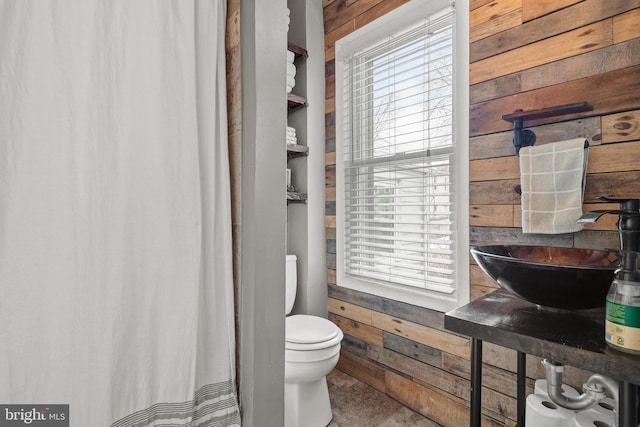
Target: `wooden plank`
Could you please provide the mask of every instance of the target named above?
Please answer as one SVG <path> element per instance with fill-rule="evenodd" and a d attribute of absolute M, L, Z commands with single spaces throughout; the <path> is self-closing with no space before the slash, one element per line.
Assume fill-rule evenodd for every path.
<path fill-rule="evenodd" d="M 617 231 L 586 230 L 574 234 L 574 247 L 579 248 L 592 248 L 599 249 L 606 248 L 619 249 L 620 245 L 619 240 L 619 235 Z"/>
<path fill-rule="evenodd" d="M 590 147 L 587 169 L 588 174 L 636 171 L 640 170 L 640 140 L 623 143 L 595 145 Z M 519 159 L 514 156 L 509 157 L 490 158 L 470 161 L 470 182 L 498 180 L 514 180 L 519 178 Z M 490 204 L 497 206 L 510 203 L 495 202 Z M 472 203 L 472 206 L 486 204 L 484 203 Z M 587 176 L 587 184 L 591 177 Z"/>
<path fill-rule="evenodd" d="M 335 97 L 325 98 L 325 111 L 326 113 L 335 112 Z"/>
<path fill-rule="evenodd" d="M 336 229 L 334 228 L 325 228 L 326 237 L 328 238 L 335 239 L 336 237 Z"/>
<path fill-rule="evenodd" d="M 335 59 L 335 45 L 333 44 L 327 47 L 325 43 L 325 59 L 326 61 Z"/>
<path fill-rule="evenodd" d="M 517 26 L 522 24 L 522 9 L 516 9 L 501 16 L 496 17 L 488 21 L 470 28 L 470 42 L 472 43 L 481 39 Z"/>
<path fill-rule="evenodd" d="M 444 331 L 444 313 L 410 304 L 380 297 L 375 295 L 341 287 L 330 286 L 329 289 L 329 296 L 338 300 L 349 302 L 370 309 L 375 312 L 383 313 L 397 318 L 406 320 L 417 324 Z"/>
<path fill-rule="evenodd" d="M 345 334 L 341 343 L 341 348 L 342 352 L 347 352 L 362 358 L 367 359 L 367 351 L 368 343 L 362 340 L 351 335 L 347 335 Z"/>
<path fill-rule="evenodd" d="M 334 152 L 330 152 L 325 154 L 325 165 L 336 165 L 336 153 Z"/>
<path fill-rule="evenodd" d="M 635 110 L 604 116 L 602 118 L 602 137 L 603 143 L 620 142 L 640 140 L 640 110 Z"/>
<path fill-rule="evenodd" d="M 326 166 L 325 167 L 325 186 L 328 187 L 335 187 L 336 183 L 336 165 L 328 165 Z"/>
<path fill-rule="evenodd" d="M 599 117 L 592 117 L 565 122 L 539 126 L 527 127 L 536 134 L 536 144 L 538 145 L 580 137 L 583 137 L 588 140 L 591 146 L 600 144 L 602 135 L 601 122 Z M 474 137 L 470 139 L 470 160 L 476 160 L 496 157 L 513 156 L 515 151 L 513 144 L 514 131 L 508 131 Z"/>
<path fill-rule="evenodd" d="M 323 10 L 325 32 L 329 33 L 349 21 L 351 21 L 362 14 L 375 5 L 383 1 L 384 0 L 360 0 L 349 4 L 344 0 L 338 0 Z"/>
<path fill-rule="evenodd" d="M 408 2 L 410 0 L 384 0 L 360 15 L 355 18 L 355 28 L 358 29 L 380 17 L 390 12 L 400 6 Z"/>
<path fill-rule="evenodd" d="M 494 100 L 471 105 L 470 112 L 470 135 L 474 136 L 507 130 L 512 128 L 512 124 L 501 119 L 502 115 L 517 109 L 530 110 L 579 101 L 588 101 L 594 108 L 593 112 L 581 113 L 569 116 L 561 116 L 524 124 L 529 127 L 545 123 L 559 122 L 573 118 L 602 115 L 621 111 L 638 109 L 640 105 L 640 99 L 637 95 L 640 91 L 640 65 L 589 77 Z M 597 91 L 592 90 L 597 87 Z"/>
<path fill-rule="evenodd" d="M 462 402 L 437 392 L 432 389 L 418 384 L 392 372 L 387 371 L 385 377 L 385 384 L 388 395 L 404 404 L 414 410 L 443 425 L 450 426 L 463 426 L 469 424 L 469 410 Z"/>
<path fill-rule="evenodd" d="M 335 112 L 328 112 L 326 113 L 325 114 L 325 138 L 335 138 Z"/>
<path fill-rule="evenodd" d="M 395 371 L 400 372 L 431 386 L 435 387 L 447 393 L 465 400 L 469 400 L 470 396 L 470 385 L 468 380 L 458 377 L 438 368 L 384 348 L 370 347 L 368 354 L 369 359 L 388 367 Z"/>
<path fill-rule="evenodd" d="M 599 173 L 616 172 L 640 170 L 640 141 L 629 142 L 610 144 L 605 144 L 590 148 L 587 170 L 588 173 Z"/>
<path fill-rule="evenodd" d="M 340 357 L 337 365 L 337 369 L 356 378 L 380 391 L 385 392 L 385 369 L 371 362 L 346 351 L 341 351 Z"/>
<path fill-rule="evenodd" d="M 336 278 L 336 270 L 330 269 L 328 269 L 327 272 L 327 282 L 334 285 L 337 283 Z"/>
<path fill-rule="evenodd" d="M 325 50 L 330 47 L 334 47 L 336 41 L 344 37 L 349 34 L 355 30 L 355 23 L 353 19 L 336 28 L 330 32 L 326 32 L 324 40 L 325 46 Z M 332 59 L 333 57 L 329 58 L 328 59 L 325 54 L 325 61 Z"/>
<path fill-rule="evenodd" d="M 497 245 L 510 244 L 527 245 L 556 246 L 569 247 L 573 246 L 573 234 L 548 235 L 538 234 L 524 234 L 521 229 L 517 228 L 493 227 L 482 227 L 470 226 L 470 245 Z"/>
<path fill-rule="evenodd" d="M 581 1 L 583 0 L 523 0 L 523 21 L 528 21 L 556 11 Z"/>
<path fill-rule="evenodd" d="M 498 286 L 497 283 L 481 270 L 481 268 L 477 265 L 470 265 L 470 281 L 474 284 L 480 286 L 491 288 L 495 290 Z"/>
<path fill-rule="evenodd" d="M 334 152 L 336 151 L 335 144 L 335 137 L 327 137 L 329 138 L 325 138 L 325 152 Z"/>
<path fill-rule="evenodd" d="M 495 0 L 475 9 L 471 10 L 469 20 L 470 29 L 473 30 L 473 28 L 508 14 L 514 11 L 522 8 L 522 0 Z"/>
<path fill-rule="evenodd" d="M 471 205 L 470 208 L 469 223 L 473 226 L 489 226 L 514 227 L 514 205 Z"/>
<path fill-rule="evenodd" d="M 336 188 L 334 187 L 326 187 L 325 190 L 325 200 L 330 201 L 336 201 Z"/>
<path fill-rule="evenodd" d="M 336 97 L 335 96 L 335 74 L 325 78 L 325 99 L 332 98 Z M 328 114 L 331 113 L 335 116 L 335 108 L 332 110 L 328 110 L 324 113 Z M 334 129 L 334 133 L 335 135 L 335 131 Z"/>
<path fill-rule="evenodd" d="M 478 61 L 470 64 L 469 82 L 473 84 L 537 66 L 581 54 L 608 46 L 613 43 L 613 35 L 612 20 L 608 19 L 525 46 Z"/>
<path fill-rule="evenodd" d="M 520 204 L 520 196 L 515 190 L 520 184 L 520 178 L 516 179 L 492 181 L 472 182 L 469 183 L 469 199 L 471 205 L 493 204 Z"/>
<path fill-rule="evenodd" d="M 631 171 L 627 172 L 619 172 L 600 174 L 592 174 L 587 176 L 584 200 L 587 203 L 593 203 L 597 202 L 596 197 L 601 195 L 619 198 L 637 198 L 640 193 L 640 172 L 636 171 Z"/>
<path fill-rule="evenodd" d="M 336 255 L 334 254 L 327 254 L 326 256 L 326 260 L 327 268 L 332 269 L 336 269 Z"/>
<path fill-rule="evenodd" d="M 489 287 L 478 285 L 473 284 L 471 285 L 470 294 L 470 300 L 472 301 L 480 298 L 491 293 L 497 289 L 493 287 Z"/>
<path fill-rule="evenodd" d="M 336 217 L 334 216 L 325 216 L 325 226 L 328 227 L 332 228 L 336 228 Z"/>
<path fill-rule="evenodd" d="M 640 39 L 636 38 L 631 40 L 579 55 L 528 69 L 512 74 L 476 84 L 470 87 L 470 96 L 471 104 L 536 89 L 625 68 L 640 65 Z"/>
<path fill-rule="evenodd" d="M 470 0 L 469 5 L 469 10 L 472 11 L 489 3 L 495 0 Z"/>
<path fill-rule="evenodd" d="M 605 230 L 616 231 L 617 229 L 618 215 L 603 215 L 596 223 L 590 224 L 585 224 L 585 229 L 590 230 Z M 619 204 L 595 203 L 593 204 L 583 204 L 583 212 L 587 212 L 595 210 L 619 210 Z"/>
<path fill-rule="evenodd" d="M 372 325 L 383 330 L 432 347 L 465 358 L 469 358 L 469 340 L 465 338 L 459 337 L 443 331 L 428 327 L 380 313 L 372 312 Z"/>
<path fill-rule="evenodd" d="M 525 23 L 521 25 L 475 42 L 470 47 L 470 62 L 474 62 L 564 33 L 617 15 L 640 7 L 640 0 L 584 0 L 575 5 Z"/>
<path fill-rule="evenodd" d="M 635 66 L 640 64 L 640 40 L 632 40 L 627 42 L 607 47 L 552 63 L 523 71 L 521 77 L 521 90 L 526 91 L 587 77 Z"/>
<path fill-rule="evenodd" d="M 613 27 L 614 43 L 618 43 L 635 38 L 640 37 L 640 9 L 636 9 L 614 17 L 613 20 Z"/>
<path fill-rule="evenodd" d="M 383 333 L 381 330 L 360 322 L 344 317 L 330 311 L 329 316 L 329 320 L 336 324 L 341 329 L 345 335 L 353 336 L 367 343 L 373 344 L 377 346 L 383 346 Z"/>
<path fill-rule="evenodd" d="M 493 158 L 470 161 L 469 172 L 471 182 L 496 180 L 513 179 L 520 177 L 519 164 L 519 158 L 514 155 L 509 157 Z"/>
<path fill-rule="evenodd" d="M 397 352 L 411 358 L 441 369 L 443 352 L 437 349 L 431 347 L 387 332 L 383 332 L 384 348 Z"/>
<path fill-rule="evenodd" d="M 515 372 L 505 370 L 489 364 L 484 364 L 483 369 L 483 387 L 492 390 L 498 391 L 508 396 L 516 397 L 517 393 L 516 376 Z M 466 379 L 470 379 L 470 363 L 465 360 L 449 354 L 443 354 L 443 369 L 453 374 Z M 527 377 L 527 391 L 532 392 L 534 388 L 534 381 Z"/>
<path fill-rule="evenodd" d="M 366 308 L 332 298 L 328 298 L 328 311 L 349 319 L 368 325 L 372 325 L 372 311 Z"/>

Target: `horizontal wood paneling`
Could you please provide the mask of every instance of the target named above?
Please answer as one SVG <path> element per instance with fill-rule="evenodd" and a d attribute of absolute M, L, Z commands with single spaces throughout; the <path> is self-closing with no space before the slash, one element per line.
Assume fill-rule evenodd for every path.
<path fill-rule="evenodd" d="M 596 201 L 596 196 L 637 197 L 640 189 L 640 125 L 640 0 L 470 0 L 470 137 L 469 142 L 470 244 L 529 244 L 584 247 L 617 247 L 616 217 L 608 214 L 578 233 L 558 235 L 522 234 L 520 196 L 514 189 L 520 184 L 518 159 L 514 153 L 512 124 L 500 118 L 518 108 L 529 110 L 582 101 L 592 103 L 594 111 L 524 123 L 536 133 L 537 145 L 579 137 L 587 139 L 590 145 L 584 211 L 616 207 Z M 336 286 L 335 73 L 335 41 L 409 0 L 325 0 L 325 108 L 326 218 L 329 306 L 330 318 L 346 332 L 338 368 L 386 393 L 441 425 L 468 425 L 469 339 L 444 331 L 442 313 Z M 515 351 L 484 343 L 483 426 L 515 426 Z M 491 292 L 499 286 L 470 260 L 471 299 Z M 528 391 L 533 391 L 533 379 L 545 377 L 539 358 L 527 356 Z M 579 389 L 590 373 L 568 366 L 563 380 Z"/>
<path fill-rule="evenodd" d="M 640 10 L 636 9 L 618 16 L 614 17 L 614 43 L 618 43 L 635 38 L 640 37 Z"/>
<path fill-rule="evenodd" d="M 504 0 L 500 1 L 492 1 L 475 9 L 471 10 L 469 19 L 471 31 L 476 27 L 485 23 L 496 20 L 505 15 L 522 8 L 522 0 Z"/>
<path fill-rule="evenodd" d="M 517 26 L 522 23 L 522 9 L 516 9 L 512 11 L 496 18 L 470 28 L 470 41 L 473 42 L 489 36 Z"/>
<path fill-rule="evenodd" d="M 485 102 L 472 104 L 470 110 L 470 135 L 474 136 L 507 130 L 512 128 L 512 124 L 501 119 L 502 115 L 510 113 L 516 109 L 533 110 L 577 102 L 588 101 L 595 109 L 590 112 L 552 118 L 529 122 L 529 126 L 543 123 L 558 122 L 573 118 L 588 116 L 595 116 L 640 108 L 640 99 L 637 95 L 640 90 L 640 66 L 636 66 L 551 86 Z"/>
<path fill-rule="evenodd" d="M 522 25 L 483 39 L 470 45 L 470 62 L 474 62 L 534 43 L 597 22 L 640 7 L 640 0 L 585 0 L 574 5 L 534 20 L 527 22 Z"/>
<path fill-rule="evenodd" d="M 582 1 L 583 0 L 523 0 L 523 21 L 528 21 L 537 18 Z"/>
<path fill-rule="evenodd" d="M 470 357 L 469 348 L 469 340 L 465 338 L 453 336 L 445 332 L 381 313 L 373 312 L 372 325 L 380 329 L 435 348 L 467 359 Z"/>
<path fill-rule="evenodd" d="M 470 64 L 470 72 L 469 76 L 470 84 L 473 84 L 537 66 L 605 47 L 613 44 L 613 25 L 612 20 L 605 20 L 569 32 L 525 46 Z"/>
<path fill-rule="evenodd" d="M 635 140 L 640 140 L 640 110 L 633 111 L 628 111 L 621 113 L 613 114 L 602 117 L 603 143 L 632 141 Z"/>
<path fill-rule="evenodd" d="M 528 69 L 519 72 L 472 85 L 470 89 L 471 102 L 475 103 L 554 85 L 638 65 L 640 65 L 640 39 L 636 38 L 631 40 L 579 55 Z"/>
<path fill-rule="evenodd" d="M 423 386 L 394 373 L 390 371 L 386 371 L 385 382 L 387 394 L 416 411 L 443 425 L 456 426 L 463 426 L 469 424 L 469 412 L 466 406 L 460 401 L 444 394 L 444 392 L 438 392 L 432 388 Z"/>

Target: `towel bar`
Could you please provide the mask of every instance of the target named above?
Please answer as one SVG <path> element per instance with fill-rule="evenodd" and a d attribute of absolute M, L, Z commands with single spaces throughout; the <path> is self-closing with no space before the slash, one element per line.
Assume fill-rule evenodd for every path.
<path fill-rule="evenodd" d="M 588 102 L 579 102 L 535 110 L 525 111 L 517 109 L 512 113 L 501 116 L 503 120 L 514 122 L 514 136 L 513 143 L 518 157 L 521 146 L 531 146 L 535 144 L 535 133 L 524 128 L 523 122 L 526 120 L 532 120 L 563 115 L 588 111 L 592 111 L 593 107 Z"/>

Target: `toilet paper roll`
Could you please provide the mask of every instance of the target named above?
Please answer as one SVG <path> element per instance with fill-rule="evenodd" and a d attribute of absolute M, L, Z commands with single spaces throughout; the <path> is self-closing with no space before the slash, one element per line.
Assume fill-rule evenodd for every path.
<path fill-rule="evenodd" d="M 539 379 L 535 381 L 535 389 L 534 393 L 547 396 L 548 395 L 547 384 L 547 379 Z M 576 389 L 566 384 L 562 384 L 562 388 L 564 396 L 573 397 L 578 397 L 580 394 Z"/>
<path fill-rule="evenodd" d="M 589 410 L 587 411 L 582 411 L 577 413 L 574 418 L 574 427 L 592 427 L 596 426 L 601 427 L 611 427 L 614 425 L 614 421 L 613 416 L 610 417 L 596 411 Z"/>
<path fill-rule="evenodd" d="M 571 426 L 574 418 L 574 412 L 565 408 L 559 406 L 552 402 L 547 396 L 535 394 L 530 394 L 526 400 L 525 427 L 566 427 Z"/>

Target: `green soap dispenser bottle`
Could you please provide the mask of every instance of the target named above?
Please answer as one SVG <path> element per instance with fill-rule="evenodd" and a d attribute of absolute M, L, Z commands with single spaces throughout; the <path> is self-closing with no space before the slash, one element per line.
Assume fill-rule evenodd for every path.
<path fill-rule="evenodd" d="M 589 211 L 581 217 L 580 222 L 594 222 L 601 216 L 605 214 L 619 214 L 618 227 L 620 238 L 621 256 L 619 268 L 616 270 L 613 281 L 606 298 L 605 341 L 611 347 L 623 352 L 640 355 L 640 199 L 614 199 L 601 196 L 597 199 L 610 203 L 620 203 L 620 210 Z"/>
<path fill-rule="evenodd" d="M 621 253 L 620 267 L 616 270 L 614 278 L 606 299 L 605 340 L 609 346 L 623 352 L 635 354 L 640 354 L 640 267 L 639 263 L 640 247 L 640 199 L 608 199 L 607 201 L 620 203 L 618 227 L 620 237 Z"/>

